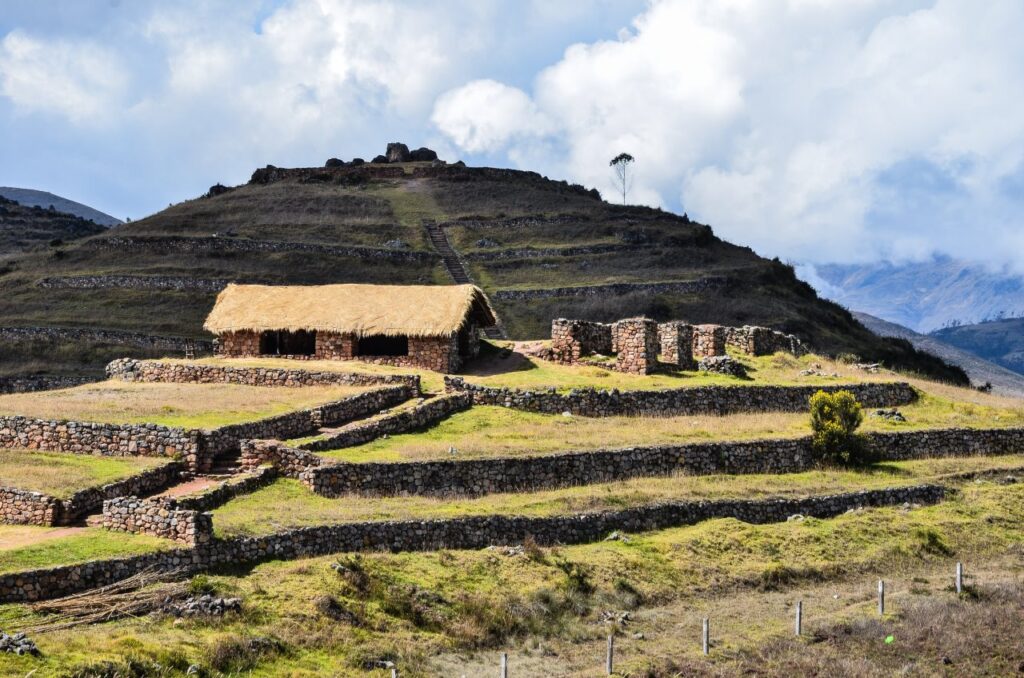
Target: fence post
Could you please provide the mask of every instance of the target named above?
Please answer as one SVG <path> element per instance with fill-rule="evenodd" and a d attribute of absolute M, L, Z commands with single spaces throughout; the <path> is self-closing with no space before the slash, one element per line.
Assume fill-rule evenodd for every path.
<path fill-rule="evenodd" d="M 391 671 L 391 678 L 398 678 L 398 672 L 397 668 L 392 668 Z"/>
<path fill-rule="evenodd" d="M 961 562 L 956 562 L 955 588 L 957 595 L 962 594 L 963 588 L 963 567 Z"/>
<path fill-rule="evenodd" d="M 799 637 L 802 633 L 802 601 L 797 601 L 796 605 L 795 620 L 795 635 Z"/>
<path fill-rule="evenodd" d="M 507 653 L 502 653 L 501 656 L 500 670 L 500 674 L 501 678 L 508 678 L 508 668 Z"/>
<path fill-rule="evenodd" d="M 613 675 L 614 653 L 614 634 L 609 634 L 607 642 L 606 669 L 607 675 Z"/>
<path fill-rule="evenodd" d="M 883 580 L 878 580 L 878 614 L 881 616 L 885 614 L 885 584 Z"/>
<path fill-rule="evenodd" d="M 702 649 L 704 655 L 709 655 L 710 645 L 709 639 L 710 635 L 710 624 L 708 618 L 703 618 L 702 639 Z"/>

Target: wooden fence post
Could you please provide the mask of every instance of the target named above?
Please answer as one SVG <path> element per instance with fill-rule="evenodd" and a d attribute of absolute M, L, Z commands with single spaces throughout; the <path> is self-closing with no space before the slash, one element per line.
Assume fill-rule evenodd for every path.
<path fill-rule="evenodd" d="M 802 601 L 797 601 L 796 605 L 795 620 L 795 635 L 799 637 L 802 633 Z"/>
<path fill-rule="evenodd" d="M 708 655 L 710 648 L 710 624 L 708 618 L 703 618 L 702 639 L 702 647 L 704 655 Z"/>
<path fill-rule="evenodd" d="M 963 590 L 963 567 L 961 562 L 956 562 L 955 586 L 955 590 L 958 595 L 962 594 Z"/>
<path fill-rule="evenodd" d="M 606 667 L 607 675 L 613 675 L 614 655 L 614 634 L 609 634 L 607 642 Z"/>
<path fill-rule="evenodd" d="M 878 614 L 882 617 L 885 613 L 885 584 L 883 580 L 878 580 Z"/>
<path fill-rule="evenodd" d="M 507 653 L 502 653 L 501 655 L 500 674 L 501 678 L 508 678 L 508 668 Z"/>

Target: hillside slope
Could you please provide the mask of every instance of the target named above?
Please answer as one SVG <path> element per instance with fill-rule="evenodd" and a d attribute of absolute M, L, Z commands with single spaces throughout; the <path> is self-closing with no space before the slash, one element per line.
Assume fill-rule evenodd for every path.
<path fill-rule="evenodd" d="M 853 312 L 856 318 L 872 331 L 881 336 L 896 337 L 908 340 L 918 349 L 940 357 L 950 363 L 965 369 L 973 384 L 980 385 L 987 382 L 992 384 L 994 392 L 1015 397 L 1024 397 L 1024 375 L 1017 373 L 972 353 L 940 340 L 933 336 L 921 334 L 903 326 L 865 313 Z"/>
<path fill-rule="evenodd" d="M 932 333 L 933 337 L 979 356 L 1020 374 L 1024 374 L 1024 318 L 1013 318 L 945 328 Z"/>
<path fill-rule="evenodd" d="M 837 305 L 822 300 L 786 266 L 716 238 L 710 227 L 655 209 L 609 205 L 593 192 L 527 172 L 422 162 L 288 170 L 271 167 L 257 170 L 248 184 L 177 204 L 145 219 L 115 227 L 62 249 L 60 253 L 26 258 L 0 278 L 0 313 L 8 325 L 100 328 L 160 335 L 205 337 L 200 325 L 225 281 L 311 284 L 333 282 L 449 284 L 450 277 L 427 230 L 433 223 L 452 246 L 464 271 L 490 294 L 511 338 L 546 337 L 552 317 L 563 316 L 610 320 L 644 313 L 657 319 L 685 318 L 695 322 L 768 325 L 801 336 L 821 352 L 848 352 L 963 383 L 963 372 L 915 351 L 908 342 L 878 338 Z M 77 342 L 59 370 L 95 369 L 112 351 L 93 352 Z M 5 371 L 17 371 L 17 348 L 11 347 Z"/>
<path fill-rule="evenodd" d="M 52 206 L 56 211 L 77 216 L 103 226 L 112 226 L 122 223 L 121 220 L 103 212 L 78 202 L 44 191 L 12 187 L 0 187 L 0 196 L 30 207 L 37 206 L 47 209 Z"/>
<path fill-rule="evenodd" d="M 0 196 L 0 263 L 12 256 L 40 248 L 44 249 L 58 246 L 67 241 L 94 235 L 103 231 L 104 227 L 76 216 L 51 209 L 23 205 Z"/>

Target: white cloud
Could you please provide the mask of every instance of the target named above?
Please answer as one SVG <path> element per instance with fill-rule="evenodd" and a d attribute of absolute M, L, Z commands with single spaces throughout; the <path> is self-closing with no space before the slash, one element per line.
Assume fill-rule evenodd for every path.
<path fill-rule="evenodd" d="M 478 80 L 446 93 L 437 100 L 432 118 L 437 127 L 462 149 L 473 153 L 494 151 L 505 147 L 512 140 L 518 137 L 539 137 L 551 132 L 552 126 L 525 92 L 492 80 Z"/>
<path fill-rule="evenodd" d="M 936 251 L 982 259 L 1019 258 L 1006 246 L 1021 239 L 1020 198 L 998 189 L 1008 177 L 1024 173 L 1024 46 L 1017 34 L 1024 23 L 1024 5 L 1014 0 L 973 3 L 966 0 L 825 1 L 819 0 L 657 0 L 616 40 L 574 45 L 536 77 L 529 102 L 517 96 L 515 109 L 531 111 L 550 128 L 531 134 L 517 117 L 489 110 L 487 103 L 466 95 L 476 83 L 441 96 L 434 114 L 440 130 L 467 152 L 481 147 L 477 130 L 485 120 L 488 152 L 501 145 L 511 161 L 528 159 L 551 172 L 609 191 L 607 159 L 623 149 L 637 157 L 634 201 L 679 207 L 712 224 L 721 235 L 765 253 L 810 261 L 924 257 Z M 453 111 L 452 100 L 465 104 Z"/>
<path fill-rule="evenodd" d="M 77 123 L 101 121 L 111 106 L 116 106 L 123 95 L 127 84 L 127 75 L 113 52 L 105 47 L 89 41 L 74 42 L 65 40 L 45 41 L 36 39 L 22 31 L 14 30 L 7 34 L 0 43 L 0 93 L 11 99 L 20 110 L 30 112 L 58 113 Z"/>

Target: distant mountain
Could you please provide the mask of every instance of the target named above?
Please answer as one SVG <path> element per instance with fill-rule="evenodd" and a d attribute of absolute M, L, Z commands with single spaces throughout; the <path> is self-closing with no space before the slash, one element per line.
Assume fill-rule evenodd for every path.
<path fill-rule="evenodd" d="M 931 333 L 934 338 L 975 354 L 1013 371 L 1024 375 L 1024 318 L 1014 318 L 946 328 Z"/>
<path fill-rule="evenodd" d="M 878 263 L 862 265 L 820 265 L 801 269 L 802 276 L 814 285 L 820 294 L 847 307 L 893 321 L 922 333 L 928 333 L 954 322 L 969 324 L 997 317 L 1024 315 L 1024 277 L 1007 272 L 991 271 L 982 266 L 944 257 L 937 257 L 928 261 L 904 264 Z"/>
<path fill-rule="evenodd" d="M 87 220 L 91 220 L 99 225 L 108 227 L 120 224 L 122 221 L 112 216 L 88 206 L 56 195 L 48 192 L 30 189 L 10 187 L 0 187 L 0 196 L 29 207 L 38 206 L 45 209 L 52 205 L 57 211 L 77 216 Z"/>
<path fill-rule="evenodd" d="M 938 356 L 948 362 L 959 366 L 967 372 L 973 384 L 978 385 L 988 382 L 992 384 L 994 392 L 1017 397 L 1024 397 L 1024 375 L 988 360 L 983 359 L 969 349 L 952 345 L 934 336 L 921 334 L 901 325 L 861 312 L 854 312 L 853 316 L 878 336 L 903 338 L 911 342 L 915 348 Z"/>

